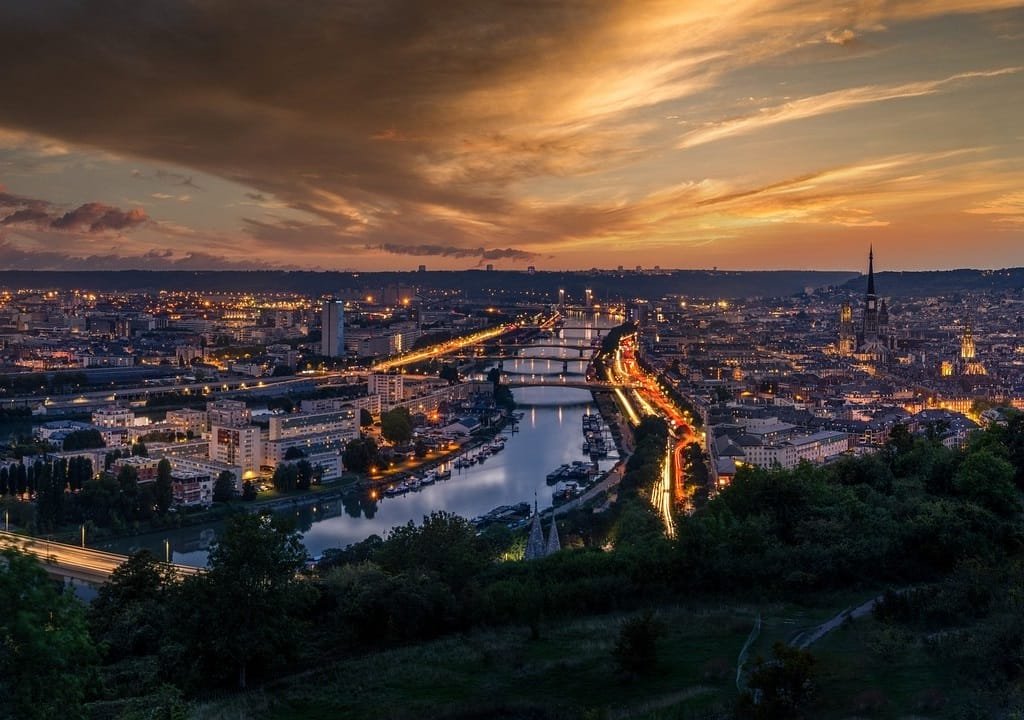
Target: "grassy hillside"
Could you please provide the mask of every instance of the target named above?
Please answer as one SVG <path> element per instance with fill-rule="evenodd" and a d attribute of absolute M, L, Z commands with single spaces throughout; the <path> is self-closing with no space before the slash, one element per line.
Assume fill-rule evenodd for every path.
<path fill-rule="evenodd" d="M 774 641 L 785 641 L 866 598 L 837 598 L 834 606 L 811 609 L 791 605 L 745 606 L 698 606 L 661 608 L 657 616 L 665 629 L 659 644 L 659 666 L 646 676 L 627 677 L 617 670 L 611 653 L 625 615 L 607 615 L 545 625 L 540 639 L 533 640 L 527 628 L 508 628 L 449 638 L 336 663 L 270 683 L 257 692 L 197 706 L 194 716 L 199 720 L 325 720 L 343 717 L 358 720 L 421 718 L 603 718 L 690 719 L 728 716 L 736 700 L 736 660 L 758 616 L 762 615 L 762 630 L 750 656 L 768 655 Z M 885 641 L 886 629 L 868 616 L 842 626 L 810 648 L 817 659 L 818 702 L 813 715 L 824 719 L 860 716 L 891 718 L 957 717 L 949 711 L 959 699 L 946 671 L 920 648 L 896 651 Z"/>

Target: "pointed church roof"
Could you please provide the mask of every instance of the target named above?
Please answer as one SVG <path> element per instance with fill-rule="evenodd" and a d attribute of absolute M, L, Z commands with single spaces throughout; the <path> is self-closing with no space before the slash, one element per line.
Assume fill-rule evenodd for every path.
<path fill-rule="evenodd" d="M 545 546 L 539 513 L 535 503 L 535 511 L 533 515 L 530 532 L 528 538 L 524 556 L 526 560 L 531 560 L 543 557 L 545 554 Z"/>
<path fill-rule="evenodd" d="M 873 246 L 871 246 L 869 250 L 869 265 L 868 282 L 867 295 L 871 296 L 875 294 L 875 287 L 873 269 Z"/>
<path fill-rule="evenodd" d="M 557 522 L 553 516 L 549 534 L 545 554 L 549 555 L 559 551 L 561 549 L 559 536 L 557 526 Z"/>

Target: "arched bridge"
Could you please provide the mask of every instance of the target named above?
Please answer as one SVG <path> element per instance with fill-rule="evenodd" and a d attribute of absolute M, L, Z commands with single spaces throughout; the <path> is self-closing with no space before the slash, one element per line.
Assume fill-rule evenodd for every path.
<path fill-rule="evenodd" d="M 589 344 L 545 342 L 536 342 L 534 343 L 499 343 L 495 346 L 501 350 L 523 349 L 534 348 L 541 348 L 564 349 L 578 351 L 585 351 L 589 350 L 593 351 L 598 349 Z"/>
<path fill-rule="evenodd" d="M 573 379 L 573 380 L 564 379 L 564 376 L 556 376 L 552 375 L 533 378 L 526 380 L 513 379 L 501 384 L 511 389 L 533 387 L 560 387 L 589 390 L 602 390 L 631 389 L 634 385 Z"/>
<path fill-rule="evenodd" d="M 127 556 L 6 532 L 0 531 L 0 548 L 13 548 L 37 558 L 46 572 L 52 576 L 64 580 L 71 580 L 96 585 L 105 583 L 116 569 L 128 560 Z M 199 568 L 174 564 L 172 568 L 179 577 L 193 575 L 203 571 Z"/>
<path fill-rule="evenodd" d="M 591 360 L 589 356 L 572 357 L 533 355 L 519 355 L 495 353 L 485 353 L 480 355 L 463 355 L 451 356 L 457 359 L 464 360 L 490 360 L 513 361 L 536 361 L 543 362 L 548 361 L 556 363 L 560 362 L 587 363 Z"/>

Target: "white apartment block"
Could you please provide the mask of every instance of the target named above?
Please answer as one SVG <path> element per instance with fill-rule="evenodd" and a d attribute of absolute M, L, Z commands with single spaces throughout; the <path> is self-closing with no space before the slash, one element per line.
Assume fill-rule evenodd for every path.
<path fill-rule="evenodd" d="M 199 436 L 207 429 L 207 413 L 203 411 L 192 409 L 179 409 L 167 411 L 165 422 L 179 432 L 185 433 L 192 432 L 194 436 Z"/>
<path fill-rule="evenodd" d="M 209 447 L 209 459 L 223 464 L 241 467 L 243 472 L 243 478 L 251 477 L 257 473 L 262 463 L 262 440 L 260 428 L 255 426 L 242 426 L 238 427 L 217 425 L 212 425 Z"/>
<path fill-rule="evenodd" d="M 172 456 L 168 458 L 175 474 L 182 474 L 191 473 L 199 475 L 207 475 L 215 481 L 224 470 L 233 474 L 236 493 L 242 491 L 242 478 L 244 474 L 243 467 L 222 463 L 208 459 L 198 458 L 176 457 Z"/>
<path fill-rule="evenodd" d="M 404 379 L 401 374 L 381 373 L 371 373 L 368 377 L 368 395 L 380 395 L 382 407 L 388 408 L 402 401 L 404 396 Z"/>
<path fill-rule="evenodd" d="M 377 395 L 369 395 L 353 399 L 337 398 L 327 398 L 307 399 L 301 401 L 301 411 L 305 413 L 320 413 L 340 410 L 349 408 L 356 412 L 364 408 L 373 415 L 379 415 L 381 411 L 381 397 Z"/>
<path fill-rule="evenodd" d="M 307 413 L 303 412 L 270 416 L 268 440 L 273 441 L 296 437 L 329 433 L 339 433 L 351 438 L 358 436 L 358 417 L 352 407 L 338 410 L 320 413 Z"/>
<path fill-rule="evenodd" d="M 114 406 L 110 406 L 98 409 L 92 413 L 91 421 L 94 426 L 101 428 L 127 428 L 132 427 L 135 423 L 135 414 L 131 409 Z"/>
<path fill-rule="evenodd" d="M 187 506 L 193 506 L 198 505 L 207 506 L 213 503 L 213 490 L 214 480 L 209 473 L 191 471 L 180 469 L 172 470 L 171 478 L 173 498 L 176 504 Z"/>
<path fill-rule="evenodd" d="M 846 452 L 849 448 L 849 437 L 846 433 L 831 431 L 823 431 L 807 435 L 795 436 L 776 444 L 743 446 L 744 461 L 757 466 L 766 467 L 778 466 L 787 469 L 791 469 L 803 461 L 819 464 L 830 458 Z"/>

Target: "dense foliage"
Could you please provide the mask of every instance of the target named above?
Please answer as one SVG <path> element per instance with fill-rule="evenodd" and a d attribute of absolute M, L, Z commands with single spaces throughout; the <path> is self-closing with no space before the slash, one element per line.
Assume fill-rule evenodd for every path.
<path fill-rule="evenodd" d="M 977 435 L 965 450 L 947 449 L 933 437 L 915 438 L 898 430 L 882 452 L 820 468 L 804 465 L 792 470 L 743 469 L 731 483 L 694 514 L 677 518 L 677 540 L 667 541 L 646 497 L 664 460 L 668 430 L 662 421 L 646 418 L 636 429 L 636 451 L 628 462 L 615 507 L 601 514 L 577 511 L 559 521 L 565 550 L 531 562 L 497 562 L 515 549 L 507 530 L 479 535 L 467 520 L 442 512 L 328 555 L 315 574 L 302 578 L 304 552 L 291 531 L 254 514 L 233 518 L 210 556 L 210 572 L 179 583 L 166 576 L 151 557 L 137 557 L 103 589 L 91 616 L 92 642 L 103 649 L 108 694 L 150 693 L 178 703 L 181 695 L 232 687 L 347 656 L 484 627 L 519 625 L 542 637 L 546 623 L 583 614 L 641 610 L 700 597 L 758 601 L 768 598 L 802 601 L 837 591 L 876 593 L 890 586 L 875 614 L 894 638 L 914 638 L 939 662 L 953 667 L 986 703 L 1007 701 L 1024 682 L 1023 537 L 1021 498 L 1024 422 L 1016 419 Z M 780 646 L 769 660 L 754 661 L 747 684 L 762 700 L 738 709 L 745 717 L 812 717 L 815 660 L 805 654 Z M 623 676 L 642 675 L 657 667 L 657 622 L 644 613 L 621 627 L 614 659 Z M 130 476 L 111 480 L 130 487 Z M 118 682 L 130 676 L 134 690 Z M 169 678 L 179 690 L 163 686 Z"/>
<path fill-rule="evenodd" d="M 83 717 L 83 705 L 97 659 L 96 650 L 87 630 L 84 609 L 72 596 L 61 594 L 57 586 L 33 559 L 11 552 L 5 552 L 0 555 L 0 606 L 5 609 L 0 615 L 0 703 L 0 717 L 4 720 L 47 720 L 58 717 L 71 719 Z"/>

